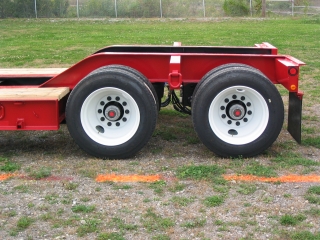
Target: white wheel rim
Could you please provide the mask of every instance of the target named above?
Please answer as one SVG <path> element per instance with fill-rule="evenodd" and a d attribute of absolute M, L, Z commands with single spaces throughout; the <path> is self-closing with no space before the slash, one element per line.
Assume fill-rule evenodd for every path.
<path fill-rule="evenodd" d="M 120 89 L 111 87 L 105 87 L 97 90 L 91 93 L 85 100 L 81 108 L 80 119 L 81 117 L 81 123 L 85 132 L 91 139 L 100 144 L 107 146 L 114 146 L 122 144 L 126 142 L 132 138 L 138 129 L 140 122 L 140 113 L 139 108 L 135 100 L 126 92 Z"/>
<path fill-rule="evenodd" d="M 268 123 L 269 117 L 269 110 L 266 102 L 259 92 L 251 88 L 243 86 L 233 86 L 222 91 L 212 100 L 209 110 L 209 123 L 212 130 L 218 138 L 227 143 L 235 145 L 241 145 L 249 143 L 257 139 L 264 131 Z M 238 113 L 234 110 L 238 110 Z M 232 113 L 234 113 L 240 114 L 238 115 Z"/>

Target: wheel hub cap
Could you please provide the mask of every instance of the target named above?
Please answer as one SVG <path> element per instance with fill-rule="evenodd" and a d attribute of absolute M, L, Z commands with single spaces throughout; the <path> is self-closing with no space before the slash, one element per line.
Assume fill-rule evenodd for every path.
<path fill-rule="evenodd" d="M 105 112 L 105 114 L 104 114 L 106 118 L 110 121 L 116 121 L 120 118 L 121 112 L 119 108 L 113 105 L 106 107 Z"/>
<path fill-rule="evenodd" d="M 231 119 L 238 120 L 242 119 L 245 114 L 245 108 L 239 104 L 235 104 L 230 107 L 229 114 Z"/>

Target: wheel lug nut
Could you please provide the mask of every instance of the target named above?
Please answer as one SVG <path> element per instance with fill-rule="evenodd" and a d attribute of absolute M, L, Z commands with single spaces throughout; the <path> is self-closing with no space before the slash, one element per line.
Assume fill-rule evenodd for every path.
<path fill-rule="evenodd" d="M 112 99 L 109 95 L 107 98 L 108 101 L 111 101 Z"/>
<path fill-rule="evenodd" d="M 112 123 L 110 122 L 107 123 L 108 126 L 112 126 Z"/>
<path fill-rule="evenodd" d="M 233 99 L 237 99 L 237 96 L 235 95 L 232 96 Z"/>
<path fill-rule="evenodd" d="M 125 110 L 125 113 L 128 114 L 129 114 L 130 111 L 129 110 Z"/>
<path fill-rule="evenodd" d="M 127 105 L 127 102 L 123 102 L 122 105 L 125 106 Z"/>
<path fill-rule="evenodd" d="M 116 126 L 119 127 L 120 125 L 119 121 L 118 123 L 117 121 Z"/>
<path fill-rule="evenodd" d="M 246 105 L 249 107 L 251 106 L 251 103 L 249 102 L 248 101 Z"/>
<path fill-rule="evenodd" d="M 239 126 L 240 124 L 240 122 L 236 122 L 236 125 Z"/>
<path fill-rule="evenodd" d="M 105 104 L 104 100 L 103 102 L 102 100 L 100 103 L 101 106 L 104 106 Z"/>
<path fill-rule="evenodd" d="M 229 99 L 227 97 L 224 101 L 226 102 L 224 103 L 228 103 L 229 101 Z"/>
<path fill-rule="evenodd" d="M 221 114 L 223 115 L 221 116 L 223 119 L 227 117 L 226 116 L 225 114 Z"/>
<path fill-rule="evenodd" d="M 100 118 L 101 121 L 105 121 L 105 118 L 103 117 Z"/>
<path fill-rule="evenodd" d="M 124 121 L 122 122 L 126 122 L 127 120 L 128 119 L 124 117 L 122 120 Z"/>
<path fill-rule="evenodd" d="M 116 99 L 116 101 L 119 101 L 120 99 L 121 98 L 117 96 Z"/>
<path fill-rule="evenodd" d="M 100 113 L 101 115 L 102 111 L 101 108 L 100 110 L 99 108 L 98 113 Z"/>
<path fill-rule="evenodd" d="M 243 97 L 242 95 L 241 100 L 244 101 L 245 99 L 244 95 Z"/>
<path fill-rule="evenodd" d="M 223 106 L 220 107 L 221 110 L 225 110 L 225 107 Z"/>
<path fill-rule="evenodd" d="M 243 121 L 246 122 L 249 120 L 246 118 L 244 118 Z"/>
<path fill-rule="evenodd" d="M 253 112 L 249 110 L 248 113 L 248 115 L 251 115 L 252 113 Z"/>
<path fill-rule="evenodd" d="M 229 125 L 233 123 L 232 122 L 231 120 L 227 120 L 229 121 L 227 122 Z"/>

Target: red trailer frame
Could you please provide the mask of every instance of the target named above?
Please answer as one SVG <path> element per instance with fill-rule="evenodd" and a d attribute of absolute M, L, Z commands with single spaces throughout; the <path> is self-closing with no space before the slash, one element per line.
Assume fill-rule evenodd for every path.
<path fill-rule="evenodd" d="M 289 92 L 289 107 L 288 130 L 297 142 L 301 143 L 301 113 L 303 93 L 299 89 L 299 69 L 304 63 L 293 57 L 285 55 L 278 55 L 278 49 L 268 43 L 257 44 L 253 47 L 207 47 L 183 46 L 179 43 L 175 43 L 174 46 L 112 46 L 104 48 L 89 56 L 68 69 L 0 69 L 0 130 L 57 130 L 65 117 L 67 102 L 71 91 L 77 87 L 82 81 L 101 69 L 111 66 L 119 66 L 121 71 L 126 71 L 148 82 L 149 89 L 153 91 L 154 98 L 161 99 L 163 92 L 163 84 L 167 83 L 171 90 L 178 89 L 186 90 L 182 104 L 191 106 L 194 89 L 201 89 L 200 85 L 211 71 L 233 63 L 232 68 L 238 69 L 245 68 L 254 71 L 275 84 L 282 84 Z M 89 151 L 93 155 L 110 158 L 122 157 L 122 155 L 97 154 Z M 248 111 L 245 106 L 241 107 L 239 103 L 233 103 L 244 111 Z M 221 156 L 229 155 L 215 151 Z M 111 107 L 117 111 L 119 107 Z M 128 156 L 136 152 L 132 150 Z M 186 87 L 192 85 L 192 89 Z M 252 154 L 243 154 L 249 156 Z"/>

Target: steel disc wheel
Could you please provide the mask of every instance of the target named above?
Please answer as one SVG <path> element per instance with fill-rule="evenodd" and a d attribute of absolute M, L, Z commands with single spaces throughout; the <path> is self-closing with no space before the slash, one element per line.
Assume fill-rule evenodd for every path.
<path fill-rule="evenodd" d="M 137 104 L 130 94 L 120 89 L 111 87 L 105 87 L 97 90 L 90 94 L 85 100 L 81 108 L 81 122 L 84 129 L 88 136 L 97 143 L 108 146 L 115 146 L 127 142 L 137 131 L 140 121 L 140 112 Z"/>
<path fill-rule="evenodd" d="M 226 89 L 221 92 L 215 97 L 210 106 L 208 115 L 209 117 L 209 122 L 213 132 L 216 134 L 218 138 L 227 143 L 238 145 L 250 143 L 258 138 L 264 131 L 268 123 L 269 115 L 268 107 L 263 97 L 258 92 L 251 88 L 243 86 L 234 86 Z"/>
<path fill-rule="evenodd" d="M 66 108 L 66 117 L 68 129 L 75 142 L 85 151 L 89 154 L 104 159 L 114 159 L 131 157 L 143 148 L 151 137 L 156 125 L 158 109 L 153 93 L 144 81 L 127 69 L 118 68 L 114 67 L 103 67 L 93 72 L 78 83 L 69 96 Z"/>
<path fill-rule="evenodd" d="M 250 157 L 259 154 L 268 148 L 277 138 L 282 128 L 284 113 L 282 99 L 276 88 L 269 79 L 258 71 L 245 67 L 237 66 L 223 69 L 219 71 L 207 75 L 194 96 L 192 108 L 192 118 L 195 130 L 199 138 L 210 150 L 223 157 Z"/>

